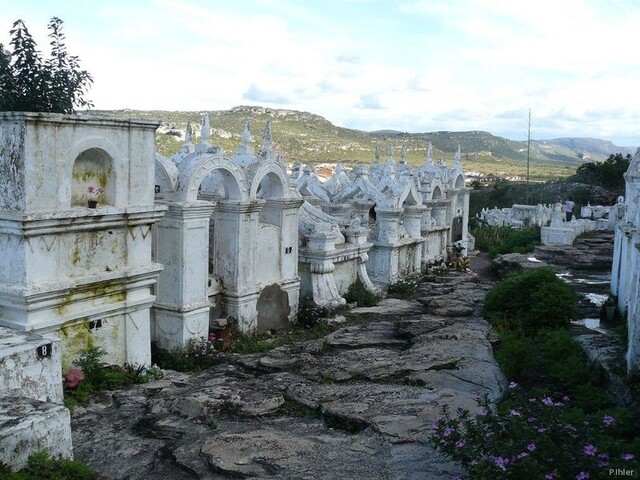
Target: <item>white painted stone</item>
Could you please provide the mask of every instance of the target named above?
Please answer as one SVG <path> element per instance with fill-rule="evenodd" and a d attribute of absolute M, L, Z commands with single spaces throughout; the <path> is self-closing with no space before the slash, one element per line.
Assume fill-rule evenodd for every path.
<path fill-rule="evenodd" d="M 73 459 L 69 410 L 63 406 L 23 397 L 10 397 L 0 396 L 0 463 L 5 463 L 15 470 L 21 469 L 26 466 L 29 455 L 37 451 L 46 450 L 51 457 Z"/>
<path fill-rule="evenodd" d="M 153 334 L 155 340 L 166 345 L 181 345 L 190 338 L 207 336 L 211 316 L 221 312 L 236 319 L 241 330 L 247 332 L 286 328 L 295 318 L 299 297 L 300 279 L 298 275 L 298 209 L 303 201 L 289 186 L 285 163 L 272 149 L 271 129 L 266 124 L 261 151 L 257 155 L 251 147 L 251 137 L 247 124 L 242 135 L 242 144 L 233 156 L 227 157 L 221 148 L 210 145 L 209 140 L 184 150 L 170 159 L 157 156 L 156 183 L 161 191 L 156 200 L 168 205 L 170 211 L 154 232 L 154 257 L 167 266 L 159 279 L 158 297 L 155 307 Z"/>
<path fill-rule="evenodd" d="M 16 329 L 57 334 L 62 341 L 62 367 L 67 368 L 81 349 L 88 347 L 91 338 L 108 351 L 108 363 L 121 363 L 150 358 L 148 325 L 149 309 L 154 300 L 152 290 L 161 266 L 151 262 L 151 227 L 162 215 L 165 207 L 154 205 L 154 174 L 155 122 L 98 118 L 79 115 L 42 114 L 8 112 L 0 114 L 0 135 L 8 146 L 1 151 L 0 168 L 7 170 L 0 180 L 0 273 L 0 324 Z M 88 208 L 89 199 L 98 200 L 97 208 Z M 135 316 L 136 322 L 126 321 Z"/>
<path fill-rule="evenodd" d="M 640 277 L 638 273 L 640 269 L 640 229 L 640 147 L 636 152 L 624 176 L 626 184 L 625 196 L 618 199 L 617 205 L 613 207 L 610 216 L 612 223 L 615 227 L 614 246 L 611 281 L 611 292 L 617 296 L 619 313 L 627 318 L 628 344 L 626 357 L 628 374 L 635 374 L 640 372 Z"/>
<path fill-rule="evenodd" d="M 0 390 L 3 396 L 19 396 L 59 404 L 63 403 L 60 342 L 31 332 L 26 332 L 0 327 Z M 42 356 L 37 352 L 40 348 Z"/>

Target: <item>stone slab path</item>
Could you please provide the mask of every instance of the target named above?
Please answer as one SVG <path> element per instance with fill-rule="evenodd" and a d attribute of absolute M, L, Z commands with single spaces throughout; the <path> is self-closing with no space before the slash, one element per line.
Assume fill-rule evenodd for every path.
<path fill-rule="evenodd" d="M 327 336 L 314 340 L 295 342 L 261 354 L 229 355 L 225 363 L 197 375 L 168 371 L 162 380 L 94 397 L 87 406 L 75 409 L 71 417 L 75 457 L 91 466 L 105 479 L 216 479 L 238 478 L 307 479 L 448 479 L 461 471 L 459 466 L 436 453 L 427 440 L 442 406 L 474 408 L 474 395 L 486 393 L 497 399 L 507 384 L 493 357 L 487 324 L 480 316 L 481 302 L 489 286 L 473 273 L 434 277 L 419 286 L 417 300 L 386 299 L 376 307 L 351 310 L 349 323 Z"/>

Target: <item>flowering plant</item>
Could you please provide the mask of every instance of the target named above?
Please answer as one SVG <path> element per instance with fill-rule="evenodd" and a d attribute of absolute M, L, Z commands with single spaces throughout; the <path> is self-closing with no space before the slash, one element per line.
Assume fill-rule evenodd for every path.
<path fill-rule="evenodd" d="M 87 195 L 88 199 L 92 200 L 96 200 L 100 194 L 104 193 L 104 191 L 102 188 L 93 186 L 94 185 L 89 185 L 87 188 Z"/>
<path fill-rule="evenodd" d="M 85 378 L 83 371 L 79 368 L 71 367 L 66 372 L 64 375 L 65 383 L 68 388 L 73 389 L 77 387 Z"/>
<path fill-rule="evenodd" d="M 572 401 L 567 395 L 560 398 L 548 395 L 529 396 L 513 382 L 509 386 L 508 399 L 497 408 L 489 404 L 488 397 L 477 397 L 478 410 L 474 413 L 460 407 L 454 415 L 446 405 L 442 410 L 442 416 L 433 426 L 434 431 L 431 439 L 437 448 L 463 464 L 472 478 L 485 479 L 535 478 L 556 479 L 589 479 L 606 477 L 609 472 L 616 469 L 639 469 L 638 459 L 634 452 L 638 452 L 638 441 L 632 439 L 622 430 L 624 421 L 619 421 L 614 416 L 600 412 L 587 416 L 573 409 L 571 405 Z"/>

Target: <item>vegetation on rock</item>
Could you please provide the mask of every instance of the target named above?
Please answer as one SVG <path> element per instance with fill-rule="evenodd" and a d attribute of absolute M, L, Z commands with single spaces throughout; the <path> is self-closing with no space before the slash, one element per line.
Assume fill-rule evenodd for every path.
<path fill-rule="evenodd" d="M 0 480 L 93 480 L 98 478 L 91 468 L 81 462 L 64 459 L 53 459 L 44 451 L 34 453 L 29 456 L 28 463 L 26 467 L 17 472 L 13 472 L 6 466 L 0 465 Z"/>
<path fill-rule="evenodd" d="M 490 290 L 485 298 L 483 309 L 483 314 L 492 324 L 495 328 L 527 335 L 533 335 L 544 329 L 557 328 L 569 325 L 570 320 L 577 318 L 578 312 L 577 306 L 578 300 L 577 296 L 573 289 L 554 274 L 552 270 L 545 268 L 539 268 L 519 273 L 513 273 L 497 284 Z"/>

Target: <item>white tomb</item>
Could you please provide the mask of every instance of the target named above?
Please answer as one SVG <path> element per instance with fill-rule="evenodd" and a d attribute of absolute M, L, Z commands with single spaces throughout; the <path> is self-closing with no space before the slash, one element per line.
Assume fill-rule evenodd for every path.
<path fill-rule="evenodd" d="M 166 266 L 158 285 L 158 298 L 154 310 L 154 339 L 166 347 L 184 344 L 190 338 L 207 337 L 210 319 L 222 314 L 235 318 L 243 332 L 261 332 L 286 328 L 296 317 L 301 282 L 298 273 L 298 210 L 303 201 L 289 186 L 285 162 L 273 151 L 270 124 L 266 125 L 260 152 L 256 154 L 251 145 L 252 139 L 246 124 L 242 137 L 242 144 L 233 156 L 227 157 L 222 149 L 209 144 L 210 127 L 208 118 L 205 114 L 199 143 L 193 144 L 189 135 L 181 152 L 170 159 L 156 156 L 156 201 L 168 205 L 168 213 L 155 230 L 155 258 Z"/>
<path fill-rule="evenodd" d="M 106 362 L 117 364 L 149 364 L 149 310 L 155 298 L 152 293 L 161 266 L 151 262 L 151 227 L 162 215 L 165 208 L 153 205 L 153 162 L 156 122 L 98 118 L 76 115 L 20 113 L 0 113 L 0 143 L 3 147 L 0 165 L 0 280 L 0 325 L 15 329 L 56 335 L 61 339 L 62 366 L 65 370 L 83 349 L 90 345 L 100 345 L 107 353 Z M 88 208 L 88 200 L 97 200 L 97 208 Z"/>
<path fill-rule="evenodd" d="M 622 317 L 626 317 L 628 331 L 627 370 L 630 375 L 640 373 L 640 274 L 640 251 L 638 245 L 640 245 L 640 147 L 636 152 L 624 176 L 626 184 L 625 197 L 619 199 L 617 205 L 611 209 L 610 218 L 615 224 L 614 249 L 611 279 L 611 292 L 617 296 L 617 306 Z"/>

